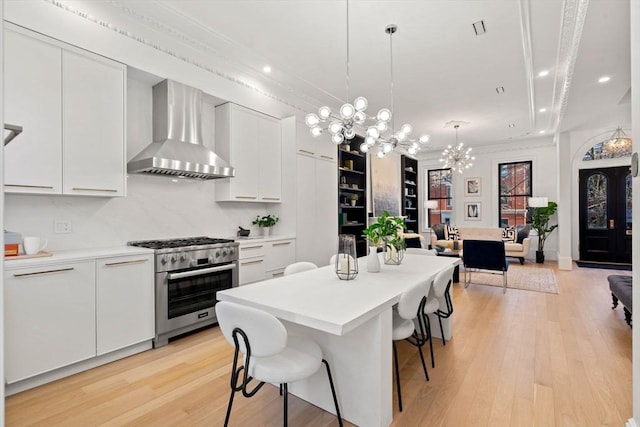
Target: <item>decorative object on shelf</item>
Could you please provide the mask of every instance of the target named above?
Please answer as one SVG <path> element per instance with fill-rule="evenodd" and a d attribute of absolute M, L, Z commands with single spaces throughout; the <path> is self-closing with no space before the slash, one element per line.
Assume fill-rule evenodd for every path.
<path fill-rule="evenodd" d="M 356 204 L 359 198 L 359 196 L 355 194 L 351 194 L 349 197 L 350 202 L 351 206 L 356 206 Z"/>
<path fill-rule="evenodd" d="M 391 111 L 384 109 L 378 113 L 376 125 L 367 127 L 367 136 L 364 143 L 360 146 L 360 150 L 366 153 L 375 146 L 378 145 L 377 157 L 381 158 L 395 149 L 402 149 L 413 156 L 425 145 L 429 142 L 429 136 L 425 134 L 421 135 L 418 139 L 412 139 L 410 135 L 414 128 L 409 124 L 403 124 L 398 131 L 395 128 L 395 119 Z M 385 27 L 385 32 L 389 34 L 390 48 L 390 86 L 391 110 L 394 110 L 394 103 L 393 88 L 394 84 L 393 75 L 393 34 L 397 32 L 398 27 L 394 24 L 390 24 Z"/>
<path fill-rule="evenodd" d="M 476 158 L 470 155 L 472 148 L 470 147 L 465 149 L 463 141 L 458 143 L 458 132 L 459 124 L 455 124 L 454 126 L 456 133 L 456 144 L 455 148 L 450 145 L 443 151 L 442 156 L 439 161 L 444 163 L 443 168 L 448 169 L 449 168 L 462 174 L 464 170 L 472 166 L 472 162 Z"/>
<path fill-rule="evenodd" d="M 335 271 L 340 280 L 351 280 L 355 279 L 358 273 L 358 267 L 356 251 L 356 236 L 351 234 L 339 234 L 338 239 L 339 244 L 338 253 L 335 262 Z"/>
<path fill-rule="evenodd" d="M 252 224 L 258 226 L 262 228 L 263 236 L 269 236 L 270 232 L 270 228 L 274 226 L 279 220 L 279 218 L 271 214 L 263 216 L 258 215 L 253 221 Z"/>
<path fill-rule="evenodd" d="M 237 236 L 242 237 L 248 237 L 250 234 L 250 230 L 248 229 L 244 229 L 243 227 L 239 226 L 238 229 L 239 229 L 237 232 Z"/>
<path fill-rule="evenodd" d="M 310 129 L 311 134 L 316 137 L 321 135 L 326 128 L 331 134 L 331 139 L 336 145 L 343 144 L 348 144 L 348 140 L 355 138 L 357 128 L 364 129 L 366 121 L 369 119 L 365 111 L 368 105 L 367 99 L 363 97 L 358 97 L 354 100 L 353 104 L 349 103 L 350 99 L 349 81 L 350 77 L 349 60 L 350 45 L 349 40 L 349 2 L 346 0 L 346 7 L 346 90 L 347 100 L 340 108 L 339 115 L 334 114 L 329 106 L 323 106 L 318 110 L 318 114 L 312 113 L 307 114 L 305 118 L 305 123 Z M 388 111 L 387 109 L 383 109 L 378 113 L 379 117 L 383 110 Z"/>
<path fill-rule="evenodd" d="M 550 217 L 556 213 L 557 207 L 557 202 L 549 201 L 547 197 L 530 197 L 528 203 L 529 209 L 531 209 L 531 225 L 538 235 L 538 248 L 536 252 L 536 263 L 544 263 L 544 245 L 546 240 L 550 233 L 558 227 L 558 224 L 549 225 Z"/>
<path fill-rule="evenodd" d="M 481 203 L 479 202 L 472 202 L 468 203 L 465 203 L 465 220 L 481 220 Z"/>
<path fill-rule="evenodd" d="M 465 179 L 465 196 L 477 196 L 481 195 L 481 178 L 477 177 L 478 178 L 469 178 Z"/>
<path fill-rule="evenodd" d="M 367 227 L 363 232 L 371 244 L 378 247 L 381 246 L 384 248 L 384 258 L 386 264 L 400 264 L 404 256 L 405 242 L 400 232 L 405 230 L 404 218 L 391 216 L 388 211 L 383 211 L 376 221 Z"/>

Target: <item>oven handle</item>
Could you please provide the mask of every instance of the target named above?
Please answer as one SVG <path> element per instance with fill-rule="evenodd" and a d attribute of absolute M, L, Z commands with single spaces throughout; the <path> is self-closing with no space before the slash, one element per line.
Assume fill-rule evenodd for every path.
<path fill-rule="evenodd" d="M 195 270 L 177 273 L 168 273 L 168 280 L 173 280 L 186 278 L 190 277 L 199 276 L 205 274 L 224 271 L 228 270 L 232 270 L 236 268 L 236 264 L 231 264 L 227 265 L 219 266 Z"/>

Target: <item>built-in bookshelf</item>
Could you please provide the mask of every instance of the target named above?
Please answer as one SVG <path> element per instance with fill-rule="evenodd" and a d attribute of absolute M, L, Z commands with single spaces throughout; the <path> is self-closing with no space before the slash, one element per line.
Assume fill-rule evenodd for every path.
<path fill-rule="evenodd" d="M 356 249 L 358 257 L 366 255 L 367 247 L 366 241 L 363 236 L 363 231 L 367 226 L 366 174 L 367 170 L 366 155 L 358 151 L 364 139 L 357 136 L 347 144 L 343 144 L 338 147 L 338 226 L 339 234 L 352 234 L 356 236 Z"/>
<path fill-rule="evenodd" d="M 401 186 L 402 214 L 405 218 L 406 232 L 411 233 L 419 233 L 419 214 L 420 210 L 418 204 L 418 164 L 417 160 L 405 155 L 401 156 L 401 176 L 402 184 Z"/>

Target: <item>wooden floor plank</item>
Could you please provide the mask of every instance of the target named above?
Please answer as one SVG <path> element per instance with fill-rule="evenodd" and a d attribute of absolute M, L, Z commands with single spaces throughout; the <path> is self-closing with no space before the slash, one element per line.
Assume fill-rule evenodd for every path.
<path fill-rule="evenodd" d="M 437 367 L 429 370 L 431 381 L 425 380 L 416 348 L 403 342 L 398 345 L 405 410 L 400 414 L 394 401 L 394 426 L 570 426 L 621 425 L 632 416 L 631 379 L 631 329 L 627 326 L 621 309 L 612 310 L 606 277 L 617 272 L 582 268 L 567 272 L 555 269 L 551 261 L 542 266 L 526 263 L 530 268 L 553 268 L 559 285 L 558 295 L 510 289 L 504 295 L 501 288 L 473 284 L 465 289 L 460 283 L 453 286 L 454 313 L 453 326 L 454 338 L 444 346 L 440 340 L 433 340 Z M 6 426 L 220 426 L 224 420 L 229 394 L 229 377 L 232 351 L 216 327 L 173 340 L 165 347 L 148 351 L 6 398 Z M 276 387 L 266 386 L 252 399 L 236 396 L 231 417 L 233 426 L 282 426 L 282 400 Z M 337 426 L 335 417 L 291 395 L 289 403 L 290 426 Z"/>

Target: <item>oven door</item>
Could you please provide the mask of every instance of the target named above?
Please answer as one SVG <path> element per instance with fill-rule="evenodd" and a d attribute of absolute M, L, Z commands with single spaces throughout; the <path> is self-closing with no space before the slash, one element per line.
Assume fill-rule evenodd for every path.
<path fill-rule="evenodd" d="M 216 292 L 222 290 L 237 286 L 237 262 L 226 264 L 200 267 L 159 274 L 156 313 L 156 335 L 178 330 L 183 330 L 187 327 L 193 325 L 199 327 L 216 322 L 214 307 L 216 300 Z"/>

